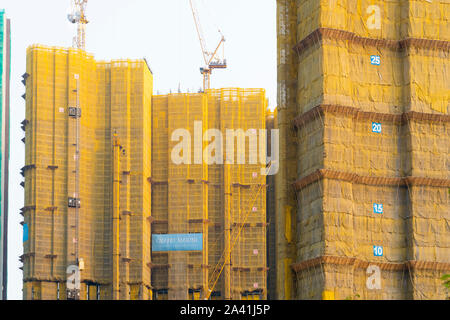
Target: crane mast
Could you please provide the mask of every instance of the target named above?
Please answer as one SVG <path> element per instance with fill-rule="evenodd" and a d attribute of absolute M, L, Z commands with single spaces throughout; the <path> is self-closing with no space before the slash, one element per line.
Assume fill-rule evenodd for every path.
<path fill-rule="evenodd" d="M 193 0 L 189 0 L 197 32 L 199 39 L 203 57 L 204 61 L 204 67 L 200 67 L 200 71 L 203 76 L 203 91 L 210 89 L 212 69 L 227 69 L 227 63 L 225 58 L 220 59 L 218 56 L 219 51 L 221 47 L 224 48 L 225 38 L 219 29 L 219 31 L 221 38 L 219 43 L 213 52 L 208 51 L 199 16 L 198 11 Z"/>
<path fill-rule="evenodd" d="M 77 34 L 73 40 L 73 47 L 80 49 L 85 50 L 86 38 L 86 24 L 89 22 L 86 17 L 86 9 L 88 0 L 72 0 L 72 7 L 71 11 L 68 15 L 68 20 L 72 23 L 77 25 Z"/>

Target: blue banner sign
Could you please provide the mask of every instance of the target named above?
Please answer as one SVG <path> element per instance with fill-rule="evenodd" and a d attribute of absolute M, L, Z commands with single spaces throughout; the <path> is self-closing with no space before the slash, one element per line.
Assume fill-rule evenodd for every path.
<path fill-rule="evenodd" d="M 23 226 L 23 241 L 24 243 L 28 241 L 29 237 L 29 229 L 27 224 L 25 223 Z"/>
<path fill-rule="evenodd" d="M 155 252 L 182 251 L 203 251 L 203 234 L 199 233 L 200 234 L 156 234 L 152 235 L 152 251 Z"/>

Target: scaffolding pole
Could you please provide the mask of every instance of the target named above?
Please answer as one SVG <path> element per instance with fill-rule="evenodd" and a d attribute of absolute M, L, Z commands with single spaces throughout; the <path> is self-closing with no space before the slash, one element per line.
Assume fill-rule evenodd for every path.
<path fill-rule="evenodd" d="M 120 143 L 116 133 L 114 133 L 113 160 L 114 171 L 113 176 L 113 210 L 112 223 L 113 231 L 112 229 L 113 243 L 113 274 L 112 285 L 113 289 L 112 296 L 113 300 L 119 300 L 120 294 L 119 283 L 120 279 L 119 268 L 119 258 L 120 254 L 119 247 L 119 238 L 120 206 L 120 199 L 119 201 L 120 191 Z"/>

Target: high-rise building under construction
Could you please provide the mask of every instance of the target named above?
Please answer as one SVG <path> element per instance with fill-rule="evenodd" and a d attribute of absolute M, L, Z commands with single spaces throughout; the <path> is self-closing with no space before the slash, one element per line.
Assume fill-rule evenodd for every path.
<path fill-rule="evenodd" d="M 39 46 L 31 46 L 27 52 L 26 95 L 26 117 L 24 124 L 26 135 L 26 164 L 22 171 L 25 178 L 25 205 L 22 211 L 24 217 L 23 292 L 24 299 L 57 299 L 74 298 L 79 294 L 81 299 L 123 299 L 128 297 L 146 299 L 151 296 L 150 272 L 146 263 L 150 263 L 150 225 L 148 219 L 151 214 L 151 186 L 148 179 L 151 175 L 151 113 L 152 73 L 144 60 L 116 60 L 109 62 L 98 62 L 90 55 L 81 50 Z M 67 273 L 73 267 L 81 270 L 81 287 L 66 288 Z"/>
<path fill-rule="evenodd" d="M 415 0 L 393 1 L 345 0 L 318 1 L 277 0 L 278 32 L 278 125 L 280 132 L 280 172 L 277 177 L 277 299 L 445 299 L 445 289 L 440 279 L 443 274 L 450 273 L 450 164 L 449 145 L 450 97 L 449 76 L 450 26 L 448 22 L 449 1 L 419 1 Z"/>
<path fill-rule="evenodd" d="M 266 176 L 260 172 L 267 165 L 249 160 L 261 150 L 261 141 L 265 149 L 266 135 L 259 135 L 259 129 L 265 129 L 266 100 L 264 89 L 210 89 L 206 93 L 190 94 L 154 95 L 152 109 L 153 126 L 152 143 L 152 232 L 155 238 L 159 234 L 203 234 L 203 249 L 195 252 L 152 252 L 152 284 L 155 289 L 156 299 L 202 299 L 210 297 L 214 299 L 263 299 L 267 298 L 266 283 Z M 192 151 L 186 154 L 190 160 L 180 164 L 174 163 L 173 151 L 179 140 L 171 134 L 183 127 L 192 139 Z M 258 142 L 249 137 L 245 148 L 246 135 L 253 133 Z M 211 143 L 216 146 L 213 150 L 208 147 Z M 240 155 L 244 155 L 243 162 L 239 162 Z M 244 144 L 238 144 L 242 137 Z M 234 131 L 231 136 L 229 129 Z"/>
<path fill-rule="evenodd" d="M 25 299 L 206 299 L 260 299 L 266 297 L 266 226 L 265 201 L 266 179 L 261 170 L 266 164 L 248 163 L 252 153 L 257 155 L 258 144 L 248 143 L 249 149 L 240 149 L 238 144 L 230 151 L 222 149 L 227 129 L 243 129 L 231 141 L 251 134 L 265 128 L 266 98 L 263 89 L 224 89 L 195 94 L 175 94 L 152 96 L 153 76 L 145 60 L 116 60 L 109 62 L 99 62 L 82 50 L 40 46 L 29 47 L 27 54 L 25 131 L 26 135 L 26 164 L 23 170 L 25 185 L 23 270 Z M 178 142 L 172 136 L 180 130 L 189 136 L 183 143 L 188 143 L 188 148 L 174 155 L 190 161 L 178 161 L 173 158 Z M 237 158 L 245 154 L 243 163 L 221 162 L 220 157 L 227 158 L 229 151 Z M 72 286 L 72 277 L 77 282 L 76 270 L 80 270 L 80 287 Z M 208 147 L 212 140 L 217 141 L 215 151 Z M 204 158 L 209 154 L 215 161 L 209 163 Z"/>
<path fill-rule="evenodd" d="M 8 174 L 9 168 L 8 164 L 9 160 L 9 115 L 10 89 L 10 45 L 11 41 L 10 34 L 10 20 L 6 18 L 5 10 L 0 10 L 0 300 L 6 300 L 7 296 L 7 246 L 8 212 Z"/>

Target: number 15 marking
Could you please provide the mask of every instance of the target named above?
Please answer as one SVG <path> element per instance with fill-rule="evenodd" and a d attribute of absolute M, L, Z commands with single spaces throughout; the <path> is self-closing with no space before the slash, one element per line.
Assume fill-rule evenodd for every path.
<path fill-rule="evenodd" d="M 373 205 L 374 211 L 374 213 L 379 214 L 383 214 L 384 212 L 383 208 L 383 204 L 378 204 L 374 203 Z"/>

